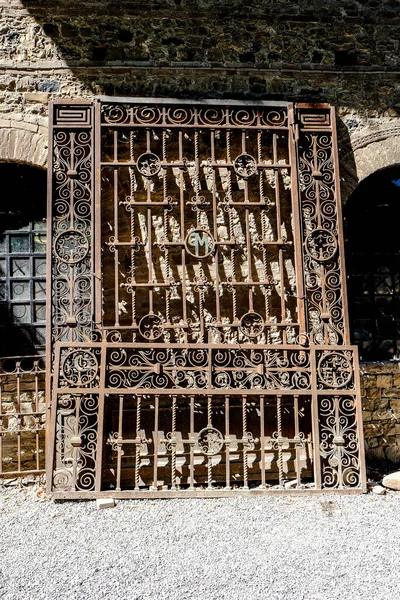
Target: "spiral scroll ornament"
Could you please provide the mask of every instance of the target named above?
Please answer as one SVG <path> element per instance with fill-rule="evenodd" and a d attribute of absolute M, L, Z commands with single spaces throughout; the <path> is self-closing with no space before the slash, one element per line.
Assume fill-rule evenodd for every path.
<path fill-rule="evenodd" d="M 98 360 L 91 350 L 77 349 L 68 353 L 64 360 L 62 367 L 62 371 L 66 382 L 72 386 L 81 387 L 86 386 L 93 382 L 98 373 L 99 367 Z"/>
<path fill-rule="evenodd" d="M 331 260 L 335 256 L 337 249 L 337 239 L 333 233 L 325 229 L 320 228 L 314 230 L 306 237 L 305 246 L 307 253 L 315 260 L 319 262 L 323 262 Z"/>
<path fill-rule="evenodd" d="M 260 335 L 263 331 L 265 324 L 262 316 L 257 313 L 253 312 L 249 312 L 242 316 L 240 323 L 239 328 L 242 334 L 249 338 L 254 338 Z"/>
<path fill-rule="evenodd" d="M 85 234 L 75 229 L 68 229 L 68 230 L 61 232 L 54 241 L 54 251 L 59 260 L 67 264 L 75 264 L 83 260 L 87 256 L 89 249 L 89 242 Z"/>
<path fill-rule="evenodd" d="M 161 163 L 159 157 L 152 153 L 148 152 L 143 154 L 138 158 L 136 166 L 138 170 L 144 177 L 149 178 L 154 176 L 158 174 L 161 168 Z"/>
<path fill-rule="evenodd" d="M 344 388 L 351 380 L 353 371 L 352 366 L 344 354 L 337 352 L 330 352 L 322 355 L 318 364 L 318 373 L 321 380 L 325 387 L 332 388 Z"/>
<path fill-rule="evenodd" d="M 139 325 L 139 331 L 142 336 L 147 340 L 152 341 L 160 338 L 163 332 L 163 324 L 162 319 L 158 316 L 154 314 L 147 314 L 140 320 Z"/>
<path fill-rule="evenodd" d="M 257 169 L 257 165 L 255 159 L 251 155 L 243 153 L 237 156 L 233 162 L 233 166 L 236 173 L 241 177 L 245 179 L 249 178 L 256 173 Z"/>
<path fill-rule="evenodd" d="M 224 438 L 221 432 L 214 427 L 208 426 L 201 430 L 198 437 L 198 443 L 200 451 L 208 456 L 212 456 L 218 454 L 222 450 L 224 443 Z"/>

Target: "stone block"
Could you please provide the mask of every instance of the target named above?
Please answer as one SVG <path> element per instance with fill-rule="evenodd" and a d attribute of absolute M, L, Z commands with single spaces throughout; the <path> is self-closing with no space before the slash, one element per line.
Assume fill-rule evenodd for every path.
<path fill-rule="evenodd" d="M 398 388 L 384 388 L 382 391 L 382 395 L 383 397 L 392 398 L 397 399 L 395 398 L 400 398 L 400 389 Z"/>
<path fill-rule="evenodd" d="M 387 398 L 380 398 L 382 399 L 377 399 L 375 402 L 375 410 L 383 409 L 388 407 L 389 405 L 389 399 Z"/>
<path fill-rule="evenodd" d="M 373 411 L 375 406 L 374 406 L 375 404 L 373 399 L 368 399 L 366 398 L 362 400 L 362 407 L 364 411 Z"/>
<path fill-rule="evenodd" d="M 360 370 L 362 374 L 373 374 L 377 375 L 388 374 L 399 374 L 399 369 L 398 364 L 393 362 L 375 362 L 371 363 L 365 363 L 360 365 Z"/>
<path fill-rule="evenodd" d="M 380 421 L 385 420 L 389 420 L 393 419 L 393 415 L 391 410 L 389 409 L 381 409 L 374 412 L 373 415 L 374 420 L 378 420 Z"/>
<path fill-rule="evenodd" d="M 24 93 L 24 100 L 27 102 L 31 102 L 47 104 L 49 100 L 49 93 L 35 93 L 29 92 L 31 93 Z"/>
<path fill-rule="evenodd" d="M 371 388 L 376 387 L 377 383 L 376 382 L 377 378 L 375 375 L 371 375 L 367 374 L 368 375 L 362 375 L 361 380 L 361 387 L 364 388 Z"/>
<path fill-rule="evenodd" d="M 101 509 L 111 508 L 115 507 L 115 500 L 112 498 L 102 498 L 96 500 L 97 508 L 97 510 L 103 510 Z"/>
<path fill-rule="evenodd" d="M 377 377 L 376 386 L 379 388 L 390 388 L 392 387 L 393 379 L 392 375 L 378 375 Z"/>
<path fill-rule="evenodd" d="M 389 474 L 383 478 L 382 483 L 383 486 L 392 490 L 395 490 L 400 491 L 400 471 L 399 471 Z M 399 456 L 400 454 L 400 448 L 399 450 Z"/>
<path fill-rule="evenodd" d="M 383 434 L 383 430 L 382 423 L 369 423 L 364 426 L 364 434 L 365 438 L 377 438 L 382 436 Z"/>
<path fill-rule="evenodd" d="M 369 398 L 373 399 L 380 398 L 381 396 L 382 391 L 381 388 L 375 387 L 370 387 L 372 388 L 367 388 L 366 393 L 366 397 Z"/>
<path fill-rule="evenodd" d="M 376 485 L 371 488 L 372 493 L 373 493 L 377 495 L 385 495 L 387 492 L 386 488 L 380 485 Z"/>

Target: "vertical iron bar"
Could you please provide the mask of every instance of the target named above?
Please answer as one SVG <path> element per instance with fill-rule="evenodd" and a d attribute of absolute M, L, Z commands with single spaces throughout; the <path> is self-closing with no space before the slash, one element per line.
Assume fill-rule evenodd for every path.
<path fill-rule="evenodd" d="M 151 488 L 155 491 L 158 489 L 158 457 L 159 435 L 158 433 L 159 429 L 159 395 L 156 395 L 155 398 L 154 424 L 154 449 L 153 458 L 154 462 L 153 467 L 153 484 Z"/>
<path fill-rule="evenodd" d="M 101 257 L 101 183 L 101 105 L 99 99 L 94 102 L 94 127 L 93 131 L 94 139 L 92 143 L 94 158 L 94 197 L 92 197 L 92 252 L 94 269 L 93 278 L 94 311 L 96 324 L 100 325 L 102 321 L 102 280 Z"/>
<path fill-rule="evenodd" d="M 226 465 L 226 490 L 231 489 L 230 480 L 230 422 L 229 418 L 230 404 L 230 396 L 226 394 L 225 399 L 225 445 L 226 451 L 225 455 Z"/>
<path fill-rule="evenodd" d="M 282 243 L 283 243 L 282 236 L 282 223 L 281 212 L 280 189 L 280 177 L 278 169 L 274 168 L 275 188 L 276 210 L 277 241 L 279 245 L 278 250 L 278 256 L 280 276 L 280 290 L 281 312 L 281 323 L 286 322 L 285 285 L 284 272 L 284 259 Z M 277 134 L 273 133 L 273 163 L 278 164 L 277 141 Z M 282 327 L 282 341 L 284 345 L 286 342 L 286 329 Z"/>
<path fill-rule="evenodd" d="M 213 216 L 213 236 L 215 241 L 218 241 L 217 207 L 216 188 L 216 171 L 215 140 L 215 131 L 211 130 L 210 134 L 211 148 L 212 171 L 213 175 L 212 190 Z M 219 293 L 220 289 L 219 268 L 219 247 L 217 244 L 214 255 L 215 269 L 215 292 L 216 314 L 217 326 L 221 326 L 221 316 L 220 297 Z"/>
<path fill-rule="evenodd" d="M 295 267 L 297 306 L 299 329 L 299 334 L 303 335 L 307 333 L 305 302 L 304 267 L 303 246 L 302 242 L 303 238 L 299 189 L 298 173 L 299 171 L 297 155 L 298 153 L 298 125 L 295 121 L 294 109 L 293 105 L 289 105 L 288 114 L 288 121 L 291 126 L 288 137 L 289 158 L 291 177 L 291 185 L 292 219 Z"/>
<path fill-rule="evenodd" d="M 176 479 L 176 399 L 177 399 L 176 395 L 172 395 L 172 416 L 171 439 L 171 490 L 177 490 Z"/>
<path fill-rule="evenodd" d="M 296 457 L 296 471 L 297 487 L 299 488 L 301 484 L 301 480 L 300 457 L 300 449 L 299 442 L 300 438 L 299 419 L 299 396 L 295 394 L 293 398 L 294 402 L 294 411 L 295 433 L 296 445 L 295 449 Z"/>
<path fill-rule="evenodd" d="M 77 489 L 78 475 L 78 466 L 79 446 L 75 447 L 73 445 L 72 450 L 72 461 L 73 459 L 72 468 L 72 480 L 74 489 Z M 75 412 L 74 433 L 74 437 L 79 438 L 79 426 L 80 412 L 81 398 L 82 400 L 81 394 L 75 396 Z"/>
<path fill-rule="evenodd" d="M 123 414 L 124 396 L 121 394 L 119 397 L 119 402 L 118 425 L 118 434 L 117 457 L 117 468 L 116 487 L 116 491 L 121 491 L 121 477 L 122 457 L 123 451 L 122 446 L 123 432 L 122 427 L 123 429 Z"/>
<path fill-rule="evenodd" d="M 95 489 L 98 493 L 101 491 L 102 477 L 102 462 L 104 438 L 104 420 L 105 398 L 104 387 L 106 375 L 107 351 L 107 347 L 102 344 L 100 358 L 100 367 L 99 374 L 100 388 L 98 396 L 98 421 L 97 430 L 96 451 L 95 474 Z"/>
<path fill-rule="evenodd" d="M 316 354 L 315 346 L 310 348 L 310 360 L 312 388 L 312 436 L 314 467 L 314 471 L 315 485 L 316 489 L 321 489 L 321 464 L 319 436 L 319 415 L 318 396 L 317 387 Z"/>
<path fill-rule="evenodd" d="M 248 489 L 248 464 L 247 449 L 248 451 L 247 442 L 247 398 L 244 394 L 242 397 L 242 416 L 243 436 L 242 434 L 243 440 L 243 473 L 244 489 Z"/>
<path fill-rule="evenodd" d="M 212 457 L 209 453 L 207 465 L 207 479 L 208 489 L 212 489 Z M 207 398 L 207 425 L 208 427 L 212 427 L 212 397 L 210 394 Z"/>
<path fill-rule="evenodd" d="M 281 404 L 282 400 L 282 395 L 277 395 L 277 430 L 278 438 L 277 442 L 278 448 L 278 462 L 279 482 L 279 486 L 283 488 L 283 466 L 282 443 L 282 408 Z"/>
<path fill-rule="evenodd" d="M 353 353 L 353 368 L 355 383 L 355 405 L 357 425 L 357 433 L 358 447 L 360 470 L 360 482 L 362 490 L 366 493 L 367 487 L 366 467 L 365 460 L 365 448 L 364 441 L 363 420 L 361 398 L 359 362 L 358 347 L 352 347 Z"/>
<path fill-rule="evenodd" d="M 348 310 L 347 283 L 344 249 L 343 222 L 339 170 L 339 162 L 336 125 L 336 116 L 334 107 L 330 107 L 330 113 L 332 128 L 332 143 L 334 179 L 335 183 L 335 193 L 337 217 L 337 227 L 340 267 L 342 304 L 343 324 L 343 342 L 346 346 L 350 344 L 350 332 Z"/>
<path fill-rule="evenodd" d="M 49 106 L 49 127 L 48 148 L 47 171 L 48 175 L 47 180 L 47 212 L 46 235 L 47 244 L 46 261 L 46 357 L 45 393 L 46 411 L 45 447 L 46 461 L 48 468 L 46 482 L 47 492 L 50 492 L 52 477 L 52 463 L 49 459 L 53 452 L 49 442 L 52 437 L 50 422 L 51 424 L 51 413 L 50 415 L 52 391 L 52 371 L 53 349 L 52 329 L 53 297 L 52 291 L 53 283 L 52 261 L 53 221 L 53 166 L 54 144 L 54 132 L 53 128 L 54 120 L 54 105 L 52 100 Z"/>
<path fill-rule="evenodd" d="M 184 193 L 184 182 L 183 173 L 181 170 L 180 175 L 180 184 L 179 189 L 180 201 L 180 234 L 182 246 L 181 251 L 182 277 L 182 301 L 184 333 L 185 342 L 187 342 L 187 300 L 186 277 L 186 250 L 184 245 L 185 239 L 185 216 Z M 179 160 L 181 163 L 183 159 L 182 150 L 182 138 L 183 134 L 182 130 L 179 130 Z"/>
<path fill-rule="evenodd" d="M 266 485 L 265 462 L 265 397 L 262 395 L 260 395 L 260 433 L 261 455 L 261 488 L 265 489 Z"/>
<path fill-rule="evenodd" d="M 194 490 L 194 398 L 193 394 L 190 398 L 190 456 L 190 477 L 189 490 Z"/>
<path fill-rule="evenodd" d="M 34 402 L 36 415 L 35 416 L 35 445 L 36 465 L 36 469 L 40 471 L 40 454 L 39 421 L 39 415 L 38 417 L 39 409 L 39 384 L 38 377 L 39 379 L 38 364 L 38 360 L 34 360 L 34 368 L 35 390 L 35 400 Z M 0 406 L 1 404 L 1 396 L 0 398 Z M 0 408 L 0 415 L 1 413 L 1 406 Z M 0 468 L 1 471 L 1 465 Z"/>
<path fill-rule="evenodd" d="M 137 394 L 136 399 L 136 432 L 135 455 L 135 490 L 139 490 L 140 474 L 140 455 L 141 445 L 140 438 L 141 416 L 141 396 Z"/>

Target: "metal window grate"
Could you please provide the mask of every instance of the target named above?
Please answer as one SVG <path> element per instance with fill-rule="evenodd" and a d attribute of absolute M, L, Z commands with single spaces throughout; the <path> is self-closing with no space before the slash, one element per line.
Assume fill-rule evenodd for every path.
<path fill-rule="evenodd" d="M 0 358 L 0 483 L 9 482 L 14 479 L 19 483 L 28 479 L 32 479 L 40 483 L 43 478 L 45 470 L 45 367 L 44 356 L 20 356 Z"/>
<path fill-rule="evenodd" d="M 46 224 L 42 221 L 31 223 L 27 226 L 17 230 L 4 230 L 0 236 L 0 325 L 1 335 L 9 339 L 9 343 L 13 343 L 14 336 L 18 337 L 18 347 L 20 351 L 25 347 L 29 349 L 44 350 L 45 343 L 46 295 Z"/>

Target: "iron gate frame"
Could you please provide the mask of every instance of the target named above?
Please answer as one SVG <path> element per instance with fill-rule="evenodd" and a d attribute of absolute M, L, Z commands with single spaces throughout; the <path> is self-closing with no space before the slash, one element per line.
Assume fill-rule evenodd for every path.
<path fill-rule="evenodd" d="M 359 493 L 366 490 L 366 482 L 357 348 L 349 345 L 349 337 L 342 223 L 334 108 L 330 106 L 268 102 L 212 101 L 198 102 L 164 99 L 100 98 L 93 100 L 54 101 L 50 106 L 49 199 L 48 238 L 52 243 L 48 258 L 48 310 L 47 398 L 49 425 L 47 443 L 47 490 L 56 498 L 79 498 L 104 496 L 127 497 L 220 496 L 240 494 L 288 492 L 279 477 L 279 489 L 270 489 L 264 484 L 261 489 L 220 489 L 158 490 L 101 490 L 101 459 L 104 434 L 102 428 L 106 398 L 110 394 L 140 396 L 144 394 L 192 395 L 204 398 L 218 394 L 274 396 L 307 394 L 312 397 L 312 436 L 315 491 Z M 290 163 L 282 166 L 290 168 L 294 256 L 296 275 L 296 299 L 298 318 L 297 343 L 288 344 L 216 343 L 186 343 L 186 348 L 206 348 L 210 354 L 207 365 L 209 379 L 207 388 L 193 387 L 186 391 L 173 386 L 165 391 L 155 388 L 124 387 L 116 390 L 106 384 L 108 364 L 104 354 L 114 349 L 173 348 L 173 344 L 158 343 L 153 336 L 147 343 L 129 342 L 115 335 L 119 327 L 103 325 L 103 306 L 101 240 L 101 141 L 102 109 L 107 106 L 123 112 L 123 106 L 162 108 L 163 122 L 141 123 L 142 128 L 183 128 L 182 123 L 166 122 L 167 110 L 192 109 L 194 121 L 185 127 L 200 129 L 198 120 L 201 109 L 226 110 L 227 124 L 235 110 L 257 114 L 257 128 L 262 128 L 258 109 L 286 113 L 286 122 L 267 123 L 265 130 L 286 130 Z M 68 395 L 98 395 L 98 429 L 94 435 L 100 442 L 96 456 L 93 489 L 55 489 L 53 485 L 55 470 L 58 397 Z M 211 383 L 214 367 L 211 355 L 213 349 L 254 350 L 261 352 L 295 351 L 309 355 L 309 386 L 304 390 L 283 385 L 271 388 L 260 387 L 245 389 L 233 385 L 217 390 Z M 325 486 L 321 480 L 321 449 L 319 441 L 319 398 L 325 397 L 351 399 L 353 413 L 358 475 L 352 488 L 340 482 L 337 488 Z M 322 166 L 329 172 L 331 178 L 326 185 L 335 205 L 333 232 L 325 228 L 318 208 L 318 225 L 310 228 L 305 225 L 302 204 L 310 201 L 306 189 L 316 190 L 317 203 L 326 181 Z M 350 376 L 338 385 L 325 384 L 318 368 L 324 356 L 331 360 L 336 356 L 330 371 L 339 367 Z M 100 358 L 94 378 L 79 386 L 73 381 L 79 374 L 78 362 L 84 372 L 98 352 Z M 319 281 L 310 286 L 306 279 L 305 254 L 320 265 Z M 334 288 L 328 291 L 336 312 L 330 311 L 324 266 L 326 261 L 335 263 Z M 70 385 L 60 385 L 60 378 L 65 376 L 62 353 L 66 351 L 68 355 L 75 353 L 75 363 L 69 366 Z M 317 304 L 319 321 L 316 329 L 311 327 L 310 306 Z M 84 198 L 84 224 L 79 222 L 75 204 Z M 256 173 L 266 167 L 275 171 L 283 164 L 261 164 L 260 159 L 255 166 Z M 81 136 L 80 143 L 87 148 L 77 157 L 74 150 L 75 136 Z M 111 126 L 131 129 L 140 125 L 127 122 L 111 121 Z M 311 255 L 318 245 L 313 236 L 316 231 L 322 240 L 319 249 L 327 255 Z M 337 435 L 330 441 L 336 449 L 344 446 L 343 436 Z M 53 195 L 57 185 L 65 190 L 58 198 Z M 122 164 L 115 155 L 111 167 L 115 169 Z M 78 435 L 72 435 L 74 448 L 79 448 Z M 68 223 L 57 230 L 57 219 Z M 282 251 L 282 239 L 272 243 Z M 236 128 L 244 130 L 249 123 L 243 123 Z M 155 284 L 149 277 L 148 290 Z M 138 168 L 138 158 L 132 163 L 132 167 Z M 300 486 L 290 492 L 304 492 Z M 235 169 L 233 160 L 227 167 Z M 216 128 L 212 122 L 207 128 Z"/>

